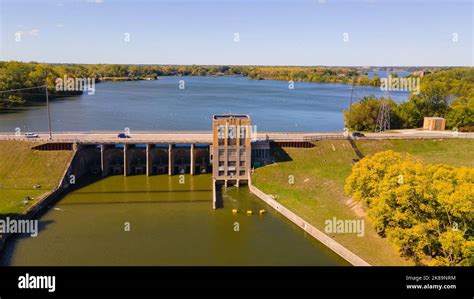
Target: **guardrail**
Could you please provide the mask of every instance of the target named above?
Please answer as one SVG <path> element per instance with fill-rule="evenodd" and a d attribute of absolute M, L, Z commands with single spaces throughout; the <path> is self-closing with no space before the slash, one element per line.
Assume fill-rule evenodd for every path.
<path fill-rule="evenodd" d="M 344 140 L 349 139 L 349 136 L 345 136 L 341 134 L 337 134 L 339 135 L 320 135 L 308 136 L 304 136 L 304 141 L 310 141 L 327 140 Z"/>
<path fill-rule="evenodd" d="M 377 140 L 386 139 L 465 139 L 474 138 L 474 135 L 468 134 L 462 134 L 456 135 L 458 136 L 448 134 L 430 135 L 415 135 L 403 134 L 383 135 L 381 136 L 373 134 L 374 135 L 368 135 L 365 137 L 360 138 L 358 137 L 353 139 L 373 139 Z"/>
<path fill-rule="evenodd" d="M 64 138 L 57 139 L 41 138 L 9 137 L 5 138 L 0 138 L 0 140 L 7 141 L 24 141 L 33 143 L 38 142 L 49 143 L 47 142 L 55 143 L 68 143 L 91 144 L 148 144 L 152 143 L 165 144 L 207 144 L 212 143 L 212 140 L 161 140 L 139 139 L 135 139 L 131 138 L 127 139 L 118 139 L 114 140 L 110 139 L 92 139 Z"/>
<path fill-rule="evenodd" d="M 212 134 L 212 131 L 208 130 L 204 130 L 182 131 L 137 131 L 133 130 L 130 134 Z M 116 135 L 119 133 L 123 133 L 119 130 L 98 130 L 96 131 L 53 131 L 52 133 L 53 135 L 58 134 L 80 134 L 84 135 L 97 134 L 109 134 Z M 18 133 L 9 131 L 5 132 L 0 132 L 0 135 L 13 135 L 17 136 Z M 49 131 L 33 131 L 33 133 L 44 135 L 49 135 Z M 23 133 L 27 133 L 25 132 L 21 133 L 21 136 L 23 136 Z"/>
<path fill-rule="evenodd" d="M 346 136 L 343 134 L 332 134 L 289 136 L 274 137 L 268 136 L 257 137 L 255 141 L 274 141 L 307 142 L 325 140 L 370 139 L 374 140 L 391 139 L 457 139 L 474 138 L 474 134 L 465 133 L 451 134 L 426 134 L 422 135 L 418 134 L 400 134 L 369 134 L 364 137 L 358 137 Z M 63 138 L 53 136 L 53 139 L 45 138 L 41 137 L 37 138 L 27 138 L 23 136 L 16 136 L 12 134 L 10 135 L 0 135 L 0 140 L 39 142 L 62 142 L 66 143 L 99 144 L 145 144 L 149 143 L 186 144 L 207 144 L 212 143 L 212 138 L 199 140 L 193 139 L 186 140 L 152 138 L 144 139 L 134 139 L 136 138 L 120 139 L 115 137 L 91 139 L 85 138 Z M 179 133 L 174 133 L 179 135 Z"/>
<path fill-rule="evenodd" d="M 0 140 L 5 141 L 20 141 L 33 142 L 31 143 L 38 142 L 43 142 L 48 143 L 46 142 L 66 143 L 70 143 L 81 142 L 81 140 L 77 139 L 60 139 L 60 140 L 45 138 L 35 138 L 15 137 L 1 137 Z"/>

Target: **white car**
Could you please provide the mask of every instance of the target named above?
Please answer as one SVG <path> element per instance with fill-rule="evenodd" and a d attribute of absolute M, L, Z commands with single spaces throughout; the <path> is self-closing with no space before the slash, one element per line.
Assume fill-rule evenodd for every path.
<path fill-rule="evenodd" d="M 28 138 L 38 138 L 39 136 L 38 134 L 34 133 L 25 133 L 25 137 Z"/>

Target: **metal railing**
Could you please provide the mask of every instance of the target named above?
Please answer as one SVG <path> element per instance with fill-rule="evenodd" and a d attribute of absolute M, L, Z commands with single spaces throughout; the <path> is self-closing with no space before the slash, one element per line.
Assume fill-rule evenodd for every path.
<path fill-rule="evenodd" d="M 414 134 L 392 133 L 383 133 L 379 134 L 368 134 L 363 137 L 355 137 L 351 135 L 339 134 L 302 135 L 297 135 L 291 136 L 291 134 L 284 136 L 273 136 L 269 135 L 256 137 L 256 141 L 269 141 L 307 142 L 325 140 L 370 139 L 376 140 L 387 139 L 453 139 L 474 138 L 474 134 L 465 133 L 449 134 Z M 63 138 L 59 136 L 55 136 L 51 139 L 43 137 L 31 138 L 27 138 L 23 136 L 18 136 L 13 134 L 0 135 L 0 140 L 9 141 L 20 141 L 49 143 L 50 142 L 69 143 L 92 144 L 143 144 L 152 143 L 175 144 L 211 144 L 213 139 L 186 139 L 182 140 L 176 139 L 165 139 L 157 138 L 137 139 L 133 138 L 121 139 L 116 137 L 104 138 Z"/>

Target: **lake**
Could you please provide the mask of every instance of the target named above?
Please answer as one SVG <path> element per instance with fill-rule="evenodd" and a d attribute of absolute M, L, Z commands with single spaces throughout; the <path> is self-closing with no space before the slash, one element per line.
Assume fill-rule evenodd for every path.
<path fill-rule="evenodd" d="M 85 95 L 51 100 L 52 131 L 90 131 L 107 130 L 122 131 L 126 126 L 132 131 L 211 130 L 211 115 L 227 113 L 249 114 L 258 131 L 309 132 L 341 131 L 343 127 L 343 110 L 348 109 L 351 93 L 351 85 L 341 84 L 295 82 L 294 89 L 289 89 L 286 81 L 249 80 L 244 77 L 163 77 L 159 80 L 151 81 L 106 82 L 96 84 L 95 95 Z M 45 104 L 13 109 L 0 114 L 0 131 L 13 133 L 18 126 L 22 132 L 48 131 L 47 112 Z M 355 86 L 354 99 L 369 95 L 383 96 L 383 92 L 378 88 L 367 86 Z M 391 92 L 390 96 L 398 102 L 407 100 L 408 92 Z M 184 89 L 179 89 L 180 80 L 184 81 Z"/>

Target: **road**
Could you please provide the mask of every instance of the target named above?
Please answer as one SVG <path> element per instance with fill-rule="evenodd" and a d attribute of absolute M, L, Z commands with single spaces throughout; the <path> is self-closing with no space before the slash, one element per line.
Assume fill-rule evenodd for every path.
<path fill-rule="evenodd" d="M 205 144 L 212 143 L 212 131 L 190 131 L 168 132 L 130 132 L 131 138 L 117 138 L 117 132 L 107 131 L 98 131 L 96 132 L 53 132 L 52 140 L 49 140 L 49 133 L 45 132 L 38 133 L 39 138 L 25 138 L 23 134 L 15 135 L 15 133 L 0 133 L 0 140 L 24 140 L 46 142 L 66 142 L 89 143 L 172 143 L 186 143 Z M 450 131 L 399 130 L 398 130 L 385 133 L 366 133 L 366 139 L 418 139 L 423 138 L 428 139 L 451 138 L 474 138 L 474 133 L 458 133 Z M 322 133 L 294 132 L 293 133 L 275 132 L 258 132 L 255 140 L 294 141 L 307 141 L 327 139 L 345 139 L 343 132 Z"/>

